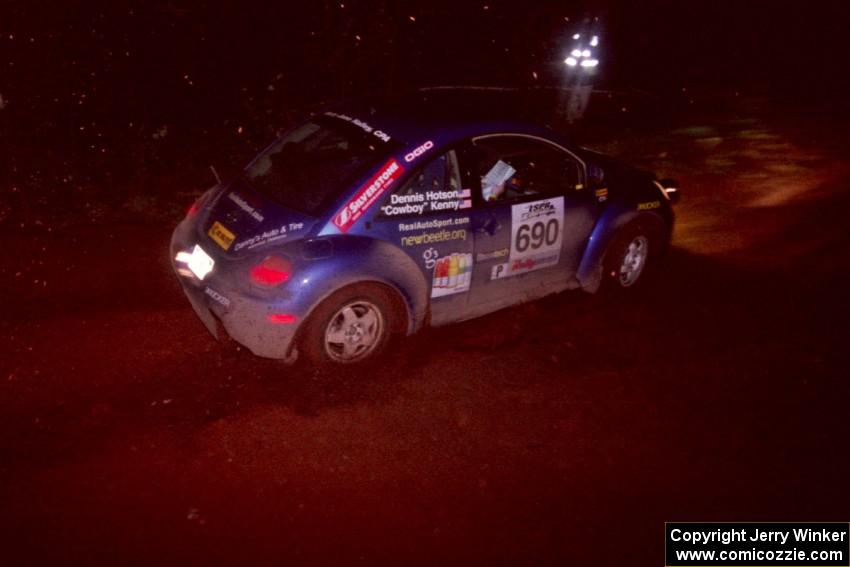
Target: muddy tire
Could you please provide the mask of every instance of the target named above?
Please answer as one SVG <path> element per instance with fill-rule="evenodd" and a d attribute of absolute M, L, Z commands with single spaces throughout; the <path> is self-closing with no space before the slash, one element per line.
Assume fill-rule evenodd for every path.
<path fill-rule="evenodd" d="M 299 340 L 299 350 L 307 361 L 319 365 L 357 365 L 373 360 L 383 353 L 393 333 L 399 326 L 398 302 L 389 289 L 377 284 L 357 284 L 339 290 L 326 299 L 313 311 L 304 327 Z"/>

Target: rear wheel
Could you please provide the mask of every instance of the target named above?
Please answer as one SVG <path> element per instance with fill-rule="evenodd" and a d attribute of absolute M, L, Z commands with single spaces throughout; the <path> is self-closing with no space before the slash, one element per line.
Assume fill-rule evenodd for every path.
<path fill-rule="evenodd" d="M 308 359 L 317 364 L 357 364 L 376 358 L 386 347 L 396 323 L 395 303 L 390 291 L 379 285 L 367 284 L 357 284 L 336 292 L 318 306 L 306 324 L 300 342 L 301 350 Z"/>

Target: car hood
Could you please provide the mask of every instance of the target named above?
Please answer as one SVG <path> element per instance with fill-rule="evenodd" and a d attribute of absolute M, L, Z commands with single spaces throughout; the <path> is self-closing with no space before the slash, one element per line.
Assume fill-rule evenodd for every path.
<path fill-rule="evenodd" d="M 227 256 L 235 257 L 248 254 L 259 249 L 299 239 L 306 235 L 316 222 L 315 218 L 281 206 L 252 189 L 244 180 L 236 179 L 216 192 L 212 197 L 197 227 L 209 243 L 214 245 L 214 249 Z"/>

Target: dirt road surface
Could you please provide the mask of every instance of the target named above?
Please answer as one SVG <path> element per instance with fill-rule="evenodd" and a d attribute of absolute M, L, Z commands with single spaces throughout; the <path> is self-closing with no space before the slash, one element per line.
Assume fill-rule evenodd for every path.
<path fill-rule="evenodd" d="M 623 299 L 568 293 L 398 342 L 382 363 L 368 370 L 324 374 L 255 357 L 233 343 L 215 343 L 194 315 L 169 268 L 167 245 L 173 221 L 6 233 L 0 269 L 3 308 L 0 383 L 0 562 L 7 565 L 52 564 L 310 565 L 329 564 L 581 564 L 663 565 L 663 521 L 847 521 L 848 489 L 847 281 L 850 274 L 850 160 L 828 118 L 739 112 L 693 119 L 664 132 L 615 142 L 611 150 L 680 177 L 683 189 L 673 249 L 644 288 Z"/>

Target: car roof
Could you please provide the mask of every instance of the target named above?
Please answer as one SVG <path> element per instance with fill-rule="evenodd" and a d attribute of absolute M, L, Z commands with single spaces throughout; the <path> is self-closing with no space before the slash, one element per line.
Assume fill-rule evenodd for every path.
<path fill-rule="evenodd" d="M 429 139 L 439 140 L 442 145 L 461 138 L 499 131 L 524 133 L 552 138 L 562 138 L 553 131 L 538 123 L 532 109 L 528 109 L 514 92 L 496 90 L 491 91 L 453 89 L 424 89 L 390 96 L 374 96 L 352 101 L 335 106 L 331 110 L 359 119 L 384 132 L 406 145 L 417 144 Z"/>

